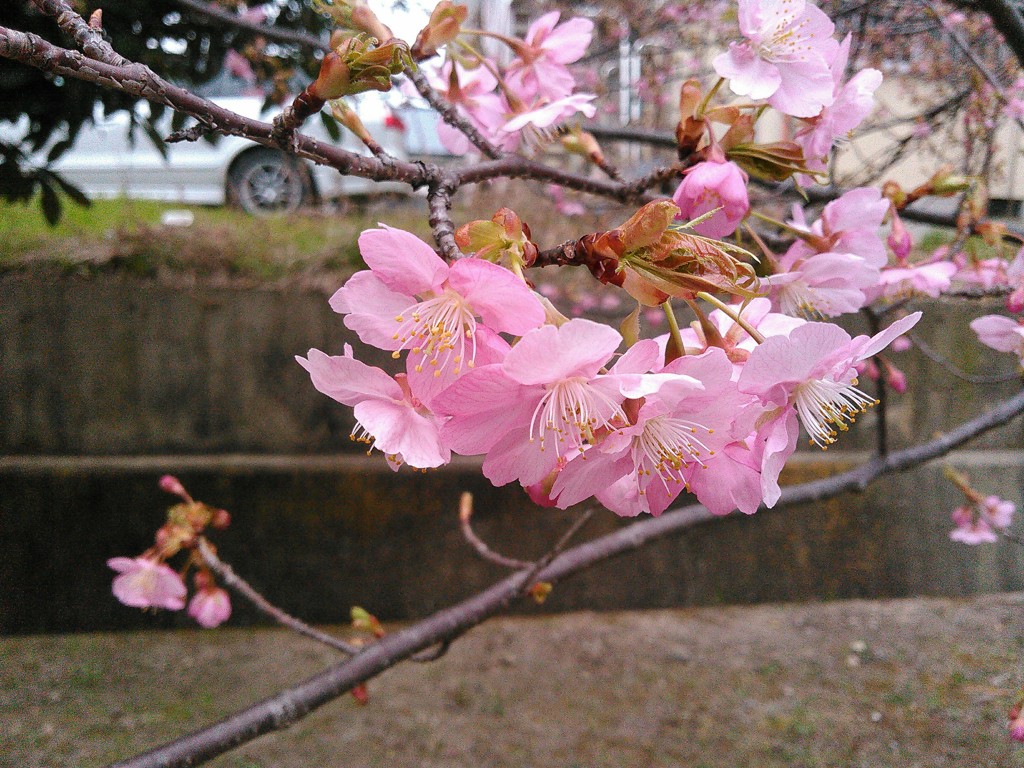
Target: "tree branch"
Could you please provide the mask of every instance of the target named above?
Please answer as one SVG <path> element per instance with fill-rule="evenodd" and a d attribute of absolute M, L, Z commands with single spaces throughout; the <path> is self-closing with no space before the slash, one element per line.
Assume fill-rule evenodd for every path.
<path fill-rule="evenodd" d="M 231 566 L 221 560 L 207 540 L 201 536 L 198 540 L 197 550 L 204 563 L 217 574 L 225 585 L 237 594 L 251 603 L 260 611 L 281 625 L 301 635 L 321 643 L 335 650 L 350 656 L 356 654 L 360 648 L 314 628 L 272 604 L 235 572 Z"/>
<path fill-rule="evenodd" d="M 980 10 L 987 14 L 992 20 L 995 28 L 1001 34 L 1021 65 L 1024 66 L 1024 18 L 1016 5 L 1010 0 L 973 0 L 973 2 L 958 3 L 963 7 Z"/>
<path fill-rule="evenodd" d="M 415 67 L 406 67 L 405 74 L 413 84 L 419 93 L 442 118 L 449 125 L 460 131 L 485 156 L 492 159 L 499 159 L 502 155 L 501 151 L 487 139 L 467 120 L 457 111 L 456 107 L 442 97 L 430 84 L 426 77 L 420 69 Z"/>
<path fill-rule="evenodd" d="M 38 36 L 0 26 L 0 56 L 33 66 L 41 70 L 94 83 L 171 107 L 196 119 L 211 131 L 243 137 L 265 146 L 279 148 L 272 124 L 238 115 L 161 78 L 145 66 L 135 63 L 117 66 L 90 59 L 77 52 L 55 46 Z M 378 181 L 397 181 L 407 183 L 415 187 L 424 184 L 430 175 L 430 167 L 422 163 L 395 161 L 385 163 L 377 158 L 367 157 L 297 134 L 291 147 L 295 155 L 319 164 L 332 167 L 343 173 Z"/>
<path fill-rule="evenodd" d="M 110 768 L 180 768 L 197 765 L 271 731 L 282 729 L 324 704 L 424 649 L 457 638 L 503 609 L 520 594 L 523 578 L 519 571 L 470 598 L 365 647 L 360 653 L 302 682 L 210 726 L 131 759 L 116 764 Z M 794 504 L 821 501 L 849 491 L 863 491 L 872 481 L 886 474 L 910 469 L 947 453 L 971 439 L 1024 413 L 1024 391 L 984 414 L 927 443 L 874 458 L 854 470 L 819 480 L 785 488 L 775 510 Z M 641 521 L 567 550 L 536 574 L 536 580 L 556 582 L 613 556 L 638 549 L 650 542 L 716 518 L 702 506 L 692 505 Z"/>
<path fill-rule="evenodd" d="M 34 5 L 44 14 L 54 18 L 60 28 L 74 40 L 87 57 L 118 67 L 126 66 L 131 63 L 115 52 L 110 44 L 104 39 L 101 31 L 94 28 L 79 15 L 66 0 L 33 0 Z"/>
<path fill-rule="evenodd" d="M 275 42 L 296 45 L 321 51 L 327 53 L 331 50 L 328 44 L 319 38 L 305 33 L 269 26 L 253 21 L 248 20 L 236 13 L 231 12 L 201 0 L 176 0 L 177 3 L 187 9 L 228 26 L 255 33 Z"/>

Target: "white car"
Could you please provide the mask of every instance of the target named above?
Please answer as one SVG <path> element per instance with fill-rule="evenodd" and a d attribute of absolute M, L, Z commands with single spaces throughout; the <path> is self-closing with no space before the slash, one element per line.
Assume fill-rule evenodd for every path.
<path fill-rule="evenodd" d="M 411 192 L 406 184 L 377 182 L 341 174 L 335 170 L 291 158 L 284 153 L 238 137 L 222 136 L 211 142 L 203 139 L 166 145 L 166 159 L 141 127 L 150 115 L 150 105 L 142 101 L 135 106 L 136 130 L 130 131 L 131 114 L 124 110 L 105 116 L 98 104 L 93 121 L 82 126 L 72 147 L 49 167 L 91 198 L 125 197 L 197 204 L 233 203 L 252 213 L 289 212 L 314 201 L 385 192 Z M 392 111 L 382 93 L 370 92 L 351 97 L 350 102 L 370 132 L 389 153 L 401 159 L 407 159 L 403 123 Z M 262 113 L 263 96 L 255 94 L 209 97 L 215 104 L 248 117 L 269 121 L 279 110 Z M 332 139 L 319 115 L 312 116 L 299 130 L 323 142 L 339 144 L 346 149 L 366 155 L 370 152 L 344 127 L 337 142 Z M 163 137 L 172 132 L 170 109 L 157 122 L 157 132 Z M 59 135 L 32 158 L 43 165 L 49 147 L 60 139 Z M 20 125 L 6 125 L 0 133 L 6 137 L 17 137 Z"/>

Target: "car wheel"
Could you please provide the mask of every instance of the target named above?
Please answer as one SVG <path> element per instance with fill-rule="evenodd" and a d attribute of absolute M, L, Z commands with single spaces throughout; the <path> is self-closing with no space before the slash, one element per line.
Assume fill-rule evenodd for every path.
<path fill-rule="evenodd" d="M 310 202 L 313 198 L 311 181 L 308 173 L 301 163 L 277 150 L 262 148 L 242 154 L 229 169 L 227 188 L 229 201 L 251 214 L 289 213 Z"/>

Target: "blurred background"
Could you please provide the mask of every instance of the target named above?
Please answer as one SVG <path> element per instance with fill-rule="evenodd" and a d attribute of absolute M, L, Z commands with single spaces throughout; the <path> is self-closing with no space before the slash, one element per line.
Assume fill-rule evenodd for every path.
<path fill-rule="evenodd" d="M 422 616 L 482 588 L 502 574 L 466 547 L 458 530 L 457 503 L 463 489 L 475 493 L 478 530 L 495 548 L 521 558 L 542 553 L 571 521 L 571 513 L 535 509 L 519 488 L 490 488 L 471 459 L 431 473 L 391 472 L 380 456 L 366 457 L 350 439 L 352 412 L 316 392 L 293 357 L 315 347 L 336 355 L 355 340 L 326 300 L 360 264 L 357 233 L 382 221 L 429 239 L 424 198 L 401 185 L 373 185 L 231 137 L 167 145 L 162 137 L 189 124 L 159 107 L 0 60 L 0 633 L 29 633 L 174 626 L 186 617 L 129 610 L 111 598 L 107 558 L 145 550 L 173 499 L 158 491 L 157 478 L 173 472 L 196 498 L 231 511 L 233 525 L 216 539 L 222 555 L 273 601 L 313 622 L 343 622 L 355 603 L 388 620 Z M 833 502 L 706 525 L 575 577 L 534 610 L 601 609 L 1006 590 L 1024 587 L 1019 548 L 967 549 L 947 540 L 955 492 L 931 465 Z M 842 146 L 829 168 L 835 189 L 895 179 L 909 189 L 946 163 L 977 180 L 974 195 L 1011 226 L 1017 226 L 1023 189 L 1020 125 L 1002 109 L 941 21 L 898 2 L 824 4 L 841 30 L 857 33 L 852 61 L 885 72 L 877 110 L 857 139 Z M 591 52 L 576 66 L 579 81 L 600 97 L 593 128 L 609 157 L 629 176 L 672 161 L 679 86 L 689 76 L 712 82 L 709 64 L 734 25 L 732 3 L 586 3 L 476 2 L 469 25 L 523 35 L 529 19 L 552 7 L 596 20 Z M 103 24 L 117 50 L 235 111 L 268 119 L 316 73 L 317 49 L 224 24 L 194 0 L 127 0 L 103 8 Z M 888 407 L 889 444 L 899 448 L 948 429 L 1017 389 L 1015 382 L 968 384 L 951 369 L 1004 374 L 1012 365 L 978 346 L 966 322 L 1000 305 L 976 301 L 969 310 L 937 301 L 921 303 L 932 317 L 919 335 L 951 365 L 940 367 L 916 349 L 899 356 L 912 388 Z M 489 217 L 503 204 L 519 212 L 542 247 L 621 223 L 631 210 L 541 184 L 500 182 L 464 190 L 455 202 L 455 223 Z M 459 163 L 438 141 L 436 114 L 406 87 L 353 98 L 353 106 L 379 143 L 397 157 Z M 1020 424 L 1012 424 L 976 442 L 956 459 L 978 486 L 1021 503 Z M 532 279 L 565 312 L 618 322 L 632 307 L 585 276 L 540 270 Z M 959 36 L 1011 94 L 1021 87 L 1017 62 L 981 14 L 944 4 Z M 875 446 L 872 413 L 829 454 L 802 450 L 784 478 L 796 482 L 847 469 Z M 251 22 L 326 40 L 328 21 L 303 1 L 281 0 L 264 4 L 222 3 Z M 954 202 L 916 209 L 919 255 L 952 241 L 953 231 L 935 224 L 956 208 Z M 15 0 L 0 7 L 0 24 L 61 40 L 59 31 L 27 3 Z M 410 40 L 430 9 L 405 1 L 381 16 Z M 325 112 L 302 128 L 319 139 L 365 151 Z M 767 187 L 758 192 L 782 218 L 796 198 Z M 585 536 L 611 530 L 624 522 L 604 513 L 588 525 Z M 763 139 L 786 137 L 793 128 L 782 121 L 761 127 Z M 993 246 L 971 237 L 966 249 L 983 259 Z M 662 333 L 657 315 L 645 318 L 645 333 Z M 244 605 L 231 621 L 256 621 Z M 579 172 L 581 159 L 560 160 Z"/>

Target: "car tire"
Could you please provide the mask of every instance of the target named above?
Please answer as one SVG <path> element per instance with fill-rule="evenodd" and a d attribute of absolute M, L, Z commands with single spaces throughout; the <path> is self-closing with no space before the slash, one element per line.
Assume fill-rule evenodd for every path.
<path fill-rule="evenodd" d="M 301 162 L 277 150 L 266 148 L 247 151 L 238 157 L 229 170 L 227 184 L 227 195 L 229 202 L 254 215 L 263 215 L 275 213 L 290 213 L 313 201 L 314 196 L 310 175 Z"/>

